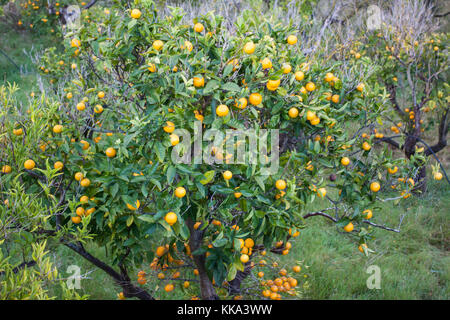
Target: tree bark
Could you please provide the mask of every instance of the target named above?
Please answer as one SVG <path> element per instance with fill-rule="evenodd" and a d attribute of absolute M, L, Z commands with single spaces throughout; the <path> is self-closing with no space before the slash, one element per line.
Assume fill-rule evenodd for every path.
<path fill-rule="evenodd" d="M 201 296 L 203 300 L 219 300 L 218 296 L 211 281 L 208 276 L 205 265 L 206 258 L 206 254 L 202 254 L 198 255 L 193 254 L 193 259 L 196 266 L 199 272 Z M 194 223 L 191 218 L 186 219 L 186 223 L 190 231 L 189 245 L 193 253 L 194 252 L 201 247 L 204 233 L 204 231 L 200 230 L 194 230 Z"/>

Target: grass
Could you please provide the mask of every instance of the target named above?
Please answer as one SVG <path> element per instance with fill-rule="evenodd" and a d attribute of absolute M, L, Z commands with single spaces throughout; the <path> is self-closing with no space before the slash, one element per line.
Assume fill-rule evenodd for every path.
<path fill-rule="evenodd" d="M 8 25 L 4 25 L 0 20 L 0 39 L 5 40 L 0 42 L 0 85 L 7 85 L 7 83 L 15 83 L 19 85 L 20 89 L 18 93 L 18 98 L 22 103 L 26 102 L 29 95 L 36 85 L 37 75 L 37 71 L 36 67 L 32 62 L 28 54 L 35 54 L 51 44 L 53 40 L 50 35 L 41 34 L 38 36 L 25 32 L 20 32 L 12 28 Z"/>
<path fill-rule="evenodd" d="M 444 180 L 440 182 L 430 182 L 430 190 L 424 197 L 416 198 L 412 197 L 395 206 L 391 203 L 382 204 L 382 210 L 373 213 L 375 222 L 397 227 L 401 215 L 406 214 L 401 229 L 401 234 L 382 230 L 376 230 L 376 239 L 368 245 L 376 252 L 367 258 L 358 251 L 354 239 L 336 229 L 334 225 L 322 217 L 308 218 L 308 226 L 299 237 L 292 241 L 293 247 L 290 254 L 281 258 L 282 263 L 289 267 L 300 261 L 309 266 L 307 272 L 310 286 L 304 297 L 310 299 L 449 299 L 450 258 L 448 253 L 450 246 L 449 220 L 448 216 L 450 205 L 450 188 Z M 22 50 L 41 49 L 50 43 L 50 37 L 42 36 L 36 42 L 32 35 L 17 32 L 11 29 L 0 26 L 0 39 L 8 39 L 0 48 L 19 65 L 19 70 L 0 53 L 0 66 L 1 84 L 8 82 L 17 82 L 21 89 L 19 97 L 25 102 L 36 82 L 36 75 L 31 60 Z M 68 277 L 67 268 L 71 265 L 79 265 L 82 274 L 88 278 L 81 280 L 80 294 L 89 294 L 91 299 L 116 299 L 116 294 L 120 291 L 109 276 L 82 258 L 63 246 L 59 246 L 52 251 L 55 263 L 62 277 Z M 378 265 L 381 271 L 381 289 L 368 289 L 366 283 L 368 276 L 366 270 L 369 265 Z M 105 254 L 105 250 L 89 243 L 86 248 L 94 255 L 105 261 L 109 260 Z M 162 296 L 169 298 L 186 298 L 180 293 Z M 60 297 L 60 289 L 51 287 L 51 292 Z"/>
<path fill-rule="evenodd" d="M 309 218 L 309 225 L 293 243 L 293 254 L 286 257 L 284 262 L 292 266 L 296 260 L 302 260 L 309 266 L 310 288 L 307 297 L 313 299 L 449 299 L 450 257 L 448 253 L 450 242 L 449 221 L 448 217 L 450 205 L 450 188 L 446 182 L 431 184 L 429 193 L 421 198 L 408 198 L 398 206 L 388 203 L 382 205 L 382 210 L 374 213 L 373 221 L 397 228 L 401 215 L 406 214 L 399 233 L 376 229 L 376 239 L 368 246 L 376 252 L 366 257 L 358 251 L 357 246 L 348 235 L 341 232 L 332 223 L 321 217 Z M 367 289 L 366 282 L 369 276 L 366 270 L 369 265 L 378 265 L 381 271 L 381 290 Z"/>

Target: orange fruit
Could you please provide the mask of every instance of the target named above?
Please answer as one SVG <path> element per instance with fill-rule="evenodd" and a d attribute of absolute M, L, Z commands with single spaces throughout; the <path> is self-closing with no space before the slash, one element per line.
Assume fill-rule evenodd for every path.
<path fill-rule="evenodd" d="M 132 211 L 137 211 L 135 210 L 139 209 L 140 205 L 140 201 L 138 200 L 136 200 L 136 201 L 133 205 L 126 203 L 127 208 Z"/>
<path fill-rule="evenodd" d="M 99 99 L 103 99 L 105 96 L 105 92 L 101 91 L 97 93 L 97 95 Z"/>
<path fill-rule="evenodd" d="M 337 104 L 337 102 L 338 104 L 340 100 L 340 96 L 335 94 L 335 95 L 332 96 L 331 99 L 332 102 Z"/>
<path fill-rule="evenodd" d="M 61 161 L 57 161 L 56 163 L 55 161 L 54 168 L 55 169 L 59 170 L 63 168 L 64 165 L 63 164 Z"/>
<path fill-rule="evenodd" d="M 75 47 L 78 48 L 82 45 L 81 44 L 80 40 L 79 40 L 75 38 L 74 37 L 71 41 L 71 47 Z"/>
<path fill-rule="evenodd" d="M 216 112 L 217 116 L 222 117 L 227 116 L 229 112 L 229 110 L 228 106 L 222 104 L 220 105 L 216 108 Z"/>
<path fill-rule="evenodd" d="M 260 105 L 262 101 L 262 97 L 261 94 L 257 93 L 252 93 L 249 98 L 250 105 L 251 104 L 255 106 L 259 105 L 259 103 Z"/>
<path fill-rule="evenodd" d="M 276 181 L 275 185 L 278 190 L 283 190 L 285 189 L 287 185 L 285 181 L 281 179 L 280 179 Z"/>
<path fill-rule="evenodd" d="M 245 264 L 246 263 L 249 261 L 249 256 L 246 254 L 242 254 L 240 257 L 240 261 Z"/>
<path fill-rule="evenodd" d="M 244 243 L 245 247 L 250 248 L 254 247 L 255 244 L 253 240 L 254 239 L 248 238 L 246 239 L 245 239 Z"/>
<path fill-rule="evenodd" d="M 29 159 L 30 160 L 26 160 L 24 163 L 24 168 L 28 170 L 31 170 L 35 168 L 35 162 L 33 160 Z"/>
<path fill-rule="evenodd" d="M 291 109 L 290 107 L 288 114 L 290 118 L 295 118 L 299 115 L 299 111 L 296 107 L 292 107 Z"/>
<path fill-rule="evenodd" d="M 364 142 L 362 146 L 362 147 L 365 151 L 369 151 L 371 148 L 370 144 L 368 142 Z"/>
<path fill-rule="evenodd" d="M 267 69 L 271 69 L 272 67 L 272 63 L 270 59 L 269 58 L 265 58 L 261 61 L 262 67 L 264 70 Z"/>
<path fill-rule="evenodd" d="M 79 224 L 81 221 L 81 217 L 79 216 L 73 216 L 75 217 L 71 217 L 72 222 L 76 224 Z"/>
<path fill-rule="evenodd" d="M 167 121 L 166 124 L 167 125 L 163 127 L 163 130 L 168 133 L 172 133 L 175 129 L 175 126 L 173 122 L 169 121 Z"/>
<path fill-rule="evenodd" d="M 398 167 L 396 166 L 395 166 L 391 168 L 388 168 L 388 171 L 390 174 L 394 174 L 398 171 Z"/>
<path fill-rule="evenodd" d="M 162 49 L 164 44 L 163 41 L 159 40 L 155 40 L 152 45 L 152 46 L 156 51 L 160 51 Z"/>
<path fill-rule="evenodd" d="M 436 172 L 434 175 L 434 179 L 438 181 L 442 179 L 443 178 L 443 174 L 440 172 Z"/>
<path fill-rule="evenodd" d="M 53 128 L 53 132 L 56 133 L 61 133 L 63 128 L 63 126 L 61 125 L 55 125 Z"/>
<path fill-rule="evenodd" d="M 303 72 L 302 71 L 298 71 L 294 74 L 295 76 L 295 78 L 298 82 L 299 81 L 303 80 L 305 76 Z"/>
<path fill-rule="evenodd" d="M 252 54 L 255 50 L 256 47 L 254 43 L 250 41 L 251 42 L 247 42 L 244 46 L 244 49 L 243 49 L 246 54 Z"/>
<path fill-rule="evenodd" d="M 156 255 L 159 257 L 163 256 L 166 250 L 165 247 L 161 246 L 159 246 L 156 250 Z"/>
<path fill-rule="evenodd" d="M 196 88 L 203 87 L 205 82 L 204 78 L 202 77 L 194 77 L 193 79 L 193 83 Z"/>
<path fill-rule="evenodd" d="M 166 292 L 170 292 L 174 290 L 174 285 L 172 284 L 167 284 L 164 288 L 164 289 Z"/>
<path fill-rule="evenodd" d="M 353 231 L 354 227 L 353 223 L 351 222 L 347 224 L 344 228 L 344 229 L 346 232 L 350 232 Z"/>
<path fill-rule="evenodd" d="M 301 267 L 299 266 L 293 266 L 292 270 L 297 273 L 299 273 L 301 271 Z"/>
<path fill-rule="evenodd" d="M 194 26 L 194 31 L 199 33 L 203 32 L 204 28 L 203 24 L 201 23 L 196 23 Z"/>
<path fill-rule="evenodd" d="M 372 182 L 370 185 L 370 190 L 373 192 L 378 192 L 380 189 L 380 184 L 377 182 Z"/>
<path fill-rule="evenodd" d="M 364 244 L 359 245 L 358 250 L 362 253 L 364 253 L 364 248 L 368 249 L 367 248 L 367 244 L 363 243 Z"/>
<path fill-rule="evenodd" d="M 364 89 L 364 85 L 365 84 L 361 83 L 359 84 L 358 84 L 357 88 L 356 86 L 357 91 L 362 92 Z"/>
<path fill-rule="evenodd" d="M 175 191 L 175 196 L 179 198 L 183 198 L 186 194 L 186 189 L 183 187 L 177 187 Z"/>
<path fill-rule="evenodd" d="M 85 209 L 82 207 L 78 207 L 76 210 L 76 214 L 79 216 L 81 216 L 85 214 Z"/>
<path fill-rule="evenodd" d="M 292 69 L 291 65 L 290 65 L 286 63 L 284 63 L 282 69 L 283 69 L 283 73 L 286 74 L 290 73 Z"/>
<path fill-rule="evenodd" d="M 7 174 L 11 173 L 12 169 L 11 166 L 7 165 L 3 165 L 5 166 L 2 166 L 1 173 Z"/>
<path fill-rule="evenodd" d="M 363 211 L 363 216 L 364 214 L 365 219 L 370 219 L 373 215 L 373 214 L 372 210 L 368 209 L 367 209 Z"/>
<path fill-rule="evenodd" d="M 164 220 L 165 218 L 165 220 L 170 226 L 174 225 L 177 221 L 177 216 L 174 212 L 170 212 L 166 214 Z"/>
<path fill-rule="evenodd" d="M 223 178 L 226 180 L 230 180 L 232 177 L 232 172 L 227 170 L 228 171 L 223 172 Z"/>
<path fill-rule="evenodd" d="M 141 16 L 141 11 L 138 9 L 133 9 L 131 12 L 130 16 L 134 19 L 139 19 Z"/>
<path fill-rule="evenodd" d="M 19 129 L 13 129 L 13 134 L 17 136 L 21 136 L 23 133 L 23 129 L 21 128 L 17 128 Z"/>
<path fill-rule="evenodd" d="M 79 181 L 83 179 L 84 175 L 80 172 L 77 172 L 74 176 L 75 180 Z"/>
<path fill-rule="evenodd" d="M 179 142 L 179 136 L 175 134 L 171 134 L 170 137 L 170 141 L 172 146 L 176 146 Z"/>
<path fill-rule="evenodd" d="M 81 102 L 77 104 L 77 107 L 76 105 L 77 110 L 81 111 L 85 110 L 86 106 L 84 102 Z"/>
<path fill-rule="evenodd" d="M 307 91 L 311 92 L 315 90 L 316 87 L 314 83 L 312 82 L 308 82 L 305 87 Z"/>
<path fill-rule="evenodd" d="M 297 38 L 295 35 L 289 35 L 287 39 L 288 44 L 292 45 L 296 44 L 298 39 Z"/>
<path fill-rule="evenodd" d="M 106 156 L 110 158 L 115 157 L 116 153 L 116 150 L 114 148 L 110 147 L 106 149 L 105 154 L 108 155 Z"/>
<path fill-rule="evenodd" d="M 85 187 L 89 187 L 90 183 L 90 180 L 87 178 L 85 178 L 81 180 L 80 183 L 81 186 L 87 188 Z"/>
<path fill-rule="evenodd" d="M 343 157 L 341 160 L 341 164 L 344 166 L 345 166 L 349 165 L 350 161 L 351 160 L 347 157 Z"/>

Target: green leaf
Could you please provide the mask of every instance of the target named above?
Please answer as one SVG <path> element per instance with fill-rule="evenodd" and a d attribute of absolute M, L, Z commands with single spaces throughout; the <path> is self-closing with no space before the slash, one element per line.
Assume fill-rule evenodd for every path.
<path fill-rule="evenodd" d="M 241 90 L 240 86 L 235 83 L 232 82 L 228 82 L 223 85 L 222 84 L 222 89 L 228 91 L 240 92 Z"/>
<path fill-rule="evenodd" d="M 215 172 L 216 171 L 212 170 L 210 171 L 209 171 L 205 173 L 204 172 L 205 179 L 200 180 L 199 182 L 203 185 L 207 184 L 213 180 L 215 173 Z"/>
<path fill-rule="evenodd" d="M 235 278 L 237 273 L 237 269 L 235 265 L 233 264 L 232 264 L 229 269 L 227 277 L 227 281 L 231 281 Z"/>
<path fill-rule="evenodd" d="M 167 170 L 166 177 L 167 175 L 167 181 L 170 185 L 172 183 L 175 177 L 176 173 L 176 168 L 172 166 L 170 166 Z"/>

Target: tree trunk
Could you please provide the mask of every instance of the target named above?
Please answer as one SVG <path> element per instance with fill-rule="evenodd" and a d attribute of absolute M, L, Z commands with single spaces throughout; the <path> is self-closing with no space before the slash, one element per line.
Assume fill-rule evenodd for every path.
<path fill-rule="evenodd" d="M 208 276 L 205 265 L 206 258 L 206 254 L 194 255 L 193 253 L 193 259 L 196 266 L 198 270 L 200 279 L 200 284 L 201 296 L 203 300 L 219 300 L 218 296 L 211 281 Z M 196 250 L 201 247 L 204 235 L 204 231 L 197 229 L 196 231 L 194 228 L 194 223 L 191 218 L 186 219 L 186 223 L 190 231 L 189 243 L 192 253 Z"/>

